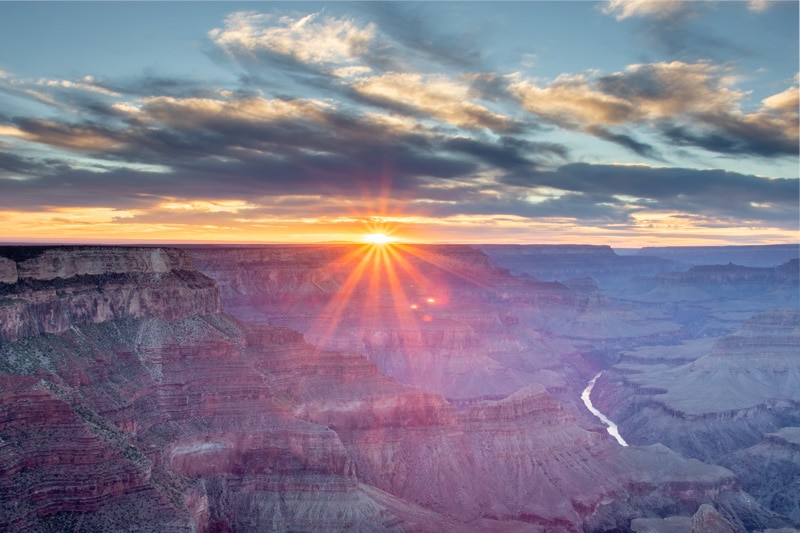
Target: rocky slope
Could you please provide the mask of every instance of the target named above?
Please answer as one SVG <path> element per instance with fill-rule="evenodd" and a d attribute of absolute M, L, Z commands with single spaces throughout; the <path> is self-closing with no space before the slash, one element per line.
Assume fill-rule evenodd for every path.
<path fill-rule="evenodd" d="M 635 305 L 661 305 L 671 321 L 681 324 L 689 337 L 717 337 L 732 333 L 741 327 L 745 321 L 755 314 L 778 308 L 800 308 L 800 260 L 794 259 L 772 267 L 747 267 L 734 264 L 694 266 L 686 271 L 662 274 L 656 277 L 632 279 L 628 286 L 617 292 L 615 296 Z"/>
<path fill-rule="evenodd" d="M 4 329 L 0 349 L 3 380 L 0 414 L 1 527 L 39 531 L 140 529 L 144 531 L 245 530 L 267 527 L 330 530 L 350 525 L 357 530 L 395 530 L 396 516 L 361 490 L 345 448 L 332 429 L 294 417 L 285 406 L 276 401 L 263 375 L 250 366 L 244 352 L 244 338 L 238 325 L 220 313 L 216 285 L 191 268 L 191 261 L 179 251 L 164 251 L 162 255 L 178 257 L 170 266 L 148 260 L 162 251 L 147 249 L 102 249 L 97 254 L 113 272 L 79 266 L 95 250 L 79 249 L 73 258 L 71 250 L 43 254 L 46 264 L 72 265 L 48 284 L 32 283 L 25 274 L 4 292 L 2 304 L 29 313 L 18 322 L 33 322 L 34 327 Z M 16 264 L 21 274 L 33 258 Z M 123 303 L 104 307 L 108 301 Z"/>
<path fill-rule="evenodd" d="M 598 427 L 584 429 L 574 413 L 541 384 L 526 385 L 505 398 L 455 406 L 438 394 L 400 383 L 382 373 L 379 366 L 353 350 L 319 350 L 287 327 L 242 323 L 221 312 L 216 284 L 193 269 L 190 260 L 180 251 L 143 248 L 67 248 L 18 250 L 6 254 L 8 274 L 0 296 L 0 308 L 11 307 L 0 342 L 0 530 L 281 531 L 596 531 L 626 529 L 633 518 L 695 513 L 704 502 L 733 515 L 737 530 L 779 524 L 759 506 L 747 516 L 736 477 L 730 470 L 685 459 L 662 447 L 622 448 Z M 498 272 L 490 291 L 474 291 L 488 283 L 485 266 L 463 273 L 454 268 L 472 252 L 455 250 L 405 293 L 446 302 L 456 294 L 458 302 L 492 306 L 501 285 L 513 289 L 515 281 Z M 530 309 L 581 302 L 563 286 L 553 285 L 550 292 L 530 289 L 512 295 Z M 448 337 L 449 326 L 432 337 L 454 351 L 470 347 L 470 335 Z M 309 296 L 335 278 L 314 270 Z M 301 287 L 310 279 L 307 270 L 275 273 L 276 279 L 294 275 Z M 431 308 L 432 321 L 453 320 L 453 310 Z M 307 307 L 308 298 L 286 303 L 285 292 L 277 294 L 276 305 Z M 253 275 L 247 283 L 274 283 Z M 297 255 L 287 254 L 287 270 Z M 464 322 L 474 326 L 481 313 Z M 449 282 L 424 285 L 430 278 Z M 459 295 L 460 282 L 471 288 Z M 332 299 L 319 301 L 324 311 Z"/>
<path fill-rule="evenodd" d="M 632 517 L 679 509 L 694 513 L 700 501 L 716 501 L 726 498 L 736 501 L 741 497 L 734 475 L 726 469 L 684 459 L 661 447 L 622 449 L 603 432 L 586 431 L 540 384 L 527 387 L 502 400 L 481 402 L 458 412 L 439 396 L 402 386 L 382 376 L 375 366 L 354 354 L 316 350 L 307 344 L 275 342 L 276 338 L 299 335 L 281 327 L 247 326 L 248 350 L 256 368 L 263 372 L 277 396 L 294 405 L 293 415 L 328 426 L 337 433 L 352 460 L 360 481 L 443 515 L 457 519 L 478 530 L 500 531 L 525 524 L 524 531 L 568 531 L 613 529 L 627 524 Z"/>
<path fill-rule="evenodd" d="M 734 471 L 740 477 L 743 488 L 764 506 L 790 518 L 796 524 L 800 524 L 800 427 L 785 427 L 773 433 L 766 433 L 760 442 L 748 448 L 738 450 L 721 458 L 719 462 Z"/>
<path fill-rule="evenodd" d="M 61 333 L 76 325 L 128 318 L 175 318 L 193 314 L 208 314 L 220 311 L 219 290 L 213 282 L 195 270 L 190 259 L 178 251 L 155 248 L 103 248 L 45 249 L 27 248 L 20 250 L 0 248 L 0 254 L 23 257 L 32 256 L 16 262 L 4 257 L 6 282 L 0 283 L 0 339 L 6 342 L 45 333 Z"/>
<path fill-rule="evenodd" d="M 769 475 L 767 460 L 753 460 L 751 455 L 768 446 L 758 444 L 764 437 L 770 443 L 791 431 L 780 429 L 800 425 L 800 350 L 800 309 L 775 310 L 754 316 L 736 333 L 717 339 L 704 353 L 695 351 L 693 359 L 647 358 L 658 353 L 656 349 L 642 350 L 603 373 L 595 388 L 593 401 L 618 424 L 627 441 L 636 444 L 663 443 L 685 455 L 733 467 L 746 483 L 745 488 L 754 488 L 773 511 L 782 514 L 799 526 L 791 507 L 770 498 L 769 490 L 783 492 L 784 486 Z M 702 349 L 704 344 L 697 342 L 694 347 Z M 771 438 L 764 436 L 776 432 Z"/>

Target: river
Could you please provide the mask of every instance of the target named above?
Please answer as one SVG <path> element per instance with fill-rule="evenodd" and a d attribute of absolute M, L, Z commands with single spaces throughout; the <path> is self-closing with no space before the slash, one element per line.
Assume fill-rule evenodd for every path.
<path fill-rule="evenodd" d="M 601 412 L 594 407 L 590 398 L 591 392 L 597 380 L 603 372 L 600 372 L 590 381 L 582 393 L 581 398 L 583 402 L 592 414 L 601 420 L 606 427 L 607 432 L 616 439 L 619 444 L 623 446 L 628 446 L 627 442 L 622 437 L 616 424 L 610 420 Z"/>

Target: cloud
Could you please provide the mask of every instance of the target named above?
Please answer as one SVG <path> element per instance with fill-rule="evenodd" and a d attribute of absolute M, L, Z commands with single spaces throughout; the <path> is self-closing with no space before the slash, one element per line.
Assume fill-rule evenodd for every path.
<path fill-rule="evenodd" d="M 106 152 L 123 147 L 124 140 L 112 130 L 95 124 L 89 123 L 78 125 L 67 124 L 51 120 L 26 118 L 17 120 L 16 126 L 26 140 L 51 146 L 83 152 Z"/>
<path fill-rule="evenodd" d="M 518 127 L 512 120 L 471 101 L 470 87 L 468 83 L 456 81 L 443 75 L 424 75 L 417 73 L 406 73 L 390 72 L 382 75 L 365 78 L 353 82 L 352 87 L 357 93 L 373 102 L 385 105 L 391 108 L 424 114 L 460 127 L 471 128 L 486 128 L 498 131 L 508 131 Z"/>
<path fill-rule="evenodd" d="M 233 199 L 291 194 L 306 194 L 309 189 L 340 197 L 355 197 L 361 194 L 379 195 L 387 182 L 398 197 L 413 195 L 423 179 L 453 179 L 474 173 L 479 163 L 464 158 L 462 153 L 444 147 L 444 138 L 404 118 L 371 111 L 363 114 L 343 112 L 329 102 L 309 99 L 253 98 L 229 94 L 227 98 L 180 98 L 161 96 L 141 99 L 134 105 L 122 102 L 113 105 L 120 119 L 112 125 L 90 122 L 72 123 L 29 118 L 16 119 L 16 124 L 2 130 L 10 139 L 56 149 L 47 161 L 16 157 L 0 158 L 9 175 L 23 172 L 30 178 L 3 189 L 8 201 L 42 206 L 52 202 L 86 202 L 95 195 L 94 190 L 103 190 L 102 196 L 118 202 L 139 202 L 143 196 L 200 199 L 221 197 Z M 90 154 L 94 159 L 90 165 L 73 157 L 77 154 Z M 120 165 L 139 168 L 152 167 L 150 173 L 121 169 Z M 49 198 L 51 192 L 60 198 Z"/>
<path fill-rule="evenodd" d="M 40 167 L 36 162 L 28 158 L 9 152 L 0 150 L 0 180 L 4 178 L 17 178 L 20 176 L 29 175 Z M 0 142 L 0 149 L 4 147 Z"/>
<path fill-rule="evenodd" d="M 616 124 L 629 122 L 636 118 L 637 111 L 634 104 L 616 96 L 607 94 L 593 88 L 588 78 L 583 75 L 561 75 L 548 86 L 542 87 L 533 82 L 526 80 L 515 81 L 511 85 L 511 90 L 518 96 L 524 109 L 547 121 L 569 129 L 578 129 L 585 125 L 596 124 Z"/>
<path fill-rule="evenodd" d="M 751 48 L 742 47 L 719 33 L 718 28 L 713 19 L 716 15 L 715 1 L 663 0 L 609 0 L 602 5 L 601 9 L 605 14 L 612 15 L 619 21 L 631 19 L 635 31 L 641 41 L 648 43 L 669 57 L 686 61 L 696 61 L 716 58 L 747 57 L 754 53 Z M 761 2 L 755 1 L 748 4 L 750 11 L 758 11 Z"/>
<path fill-rule="evenodd" d="M 747 4 L 750 11 L 757 12 L 765 12 L 769 7 L 771 3 L 766 0 L 749 0 Z"/>
<path fill-rule="evenodd" d="M 441 68 L 452 67 L 459 69 L 482 70 L 483 54 L 473 43 L 477 42 L 475 30 L 468 30 L 460 34 L 443 34 L 441 26 L 435 23 L 447 14 L 439 12 L 440 7 L 435 3 L 414 3 L 372 2 L 358 5 L 376 20 L 386 41 L 386 47 L 383 51 L 381 64 L 388 68 L 408 67 L 409 63 L 428 62 Z M 397 65 L 401 60 L 404 65 Z"/>
<path fill-rule="evenodd" d="M 634 17 L 643 17 L 652 16 L 660 18 L 667 16 L 673 15 L 686 9 L 690 3 L 683 0 L 609 0 L 603 4 L 601 9 L 605 14 L 612 15 L 618 20 Z"/>
<path fill-rule="evenodd" d="M 378 197 L 390 190 L 394 198 L 442 216 L 497 213 L 530 217 L 570 217 L 577 220 L 627 220 L 642 209 L 731 216 L 737 211 L 757 219 L 796 220 L 797 206 L 789 201 L 798 182 L 714 171 L 607 165 L 563 164 L 571 155 L 565 146 L 520 136 L 509 119 L 473 102 L 474 80 L 416 74 L 386 73 L 352 82 L 376 99 L 382 94 L 389 112 L 354 108 L 330 99 L 270 98 L 234 91 L 217 91 L 208 97 L 153 96 L 127 100 L 121 96 L 108 106 L 116 113 L 112 122 L 86 120 L 74 123 L 18 117 L 2 130 L 9 139 L 63 150 L 50 159 L 13 157 L 0 158 L 7 175 L 28 177 L 4 186 L 6 207 L 101 206 L 112 197 L 117 208 L 169 210 L 171 217 L 210 212 L 214 205 L 237 206 L 246 201 L 252 209 L 236 209 L 238 216 L 251 217 L 278 197 L 307 197 L 309 189 L 331 198 L 353 201 L 364 196 Z M 677 145 L 699 146 L 722 153 L 735 149 L 767 154 L 796 133 L 798 91 L 796 86 L 765 99 L 759 110 L 743 114 L 736 103 L 746 95 L 732 88 L 736 80 L 727 70 L 710 65 L 675 62 L 633 66 L 611 75 L 564 76 L 547 86 L 514 79 L 512 87 L 529 113 L 567 128 L 576 129 L 623 146 L 644 157 L 657 158 L 659 154 L 652 145 L 637 140 L 627 128 L 649 126 Z M 89 154 L 96 159 L 89 166 L 71 154 Z M 188 205 L 191 210 L 168 209 L 164 205 Z M 390 112 L 397 105 L 404 113 Z"/>
<path fill-rule="evenodd" d="M 793 225 L 799 212 L 797 203 L 798 179 L 771 179 L 719 170 L 704 170 L 636 165 L 591 165 L 583 163 L 570 163 L 550 172 L 544 171 L 533 174 L 524 179 L 518 176 L 506 176 L 505 181 L 510 184 L 534 188 L 543 186 L 586 195 L 601 195 L 615 199 L 619 203 L 633 199 L 649 209 L 657 209 L 718 216 L 738 216 L 756 212 L 753 204 L 771 205 L 771 211 L 759 211 L 758 216 L 762 218 L 776 218 Z"/>
<path fill-rule="evenodd" d="M 675 61 L 667 63 L 637 64 L 629 66 L 623 71 L 598 78 L 596 84 L 597 89 L 603 94 L 621 99 L 635 107 L 642 118 L 656 119 L 678 114 L 703 113 L 717 113 L 730 111 L 746 94 L 731 88 L 736 80 L 726 69 L 706 62 L 688 63 Z"/>
<path fill-rule="evenodd" d="M 655 147 L 647 143 L 641 142 L 630 135 L 625 133 L 613 132 L 605 128 L 597 126 L 590 126 L 585 129 L 589 133 L 604 140 L 615 143 L 639 155 L 650 159 L 663 161 L 663 158 Z"/>
<path fill-rule="evenodd" d="M 563 75 L 548 85 L 542 86 L 528 80 L 516 80 L 509 86 L 526 110 L 542 119 L 565 128 L 579 130 L 625 146 L 642 155 L 656 156 L 649 146 L 608 128 L 629 125 L 648 125 L 674 143 L 699 147 L 713 152 L 728 153 L 741 152 L 762 156 L 797 155 L 798 134 L 797 115 L 797 87 L 791 88 L 764 100 L 760 109 L 751 113 L 742 112 L 741 103 L 748 94 L 733 88 L 737 80 L 726 68 L 705 62 L 691 63 L 674 61 L 668 63 L 636 64 L 616 73 L 591 78 L 585 75 Z"/>
<path fill-rule="evenodd" d="M 620 233 L 657 220 L 692 220 L 698 229 L 727 221 L 730 228 L 750 223 L 797 229 L 797 180 L 775 180 L 737 173 L 711 170 L 575 163 L 588 155 L 580 146 L 560 145 L 564 130 L 581 132 L 620 146 L 641 158 L 659 162 L 684 150 L 670 151 L 666 143 L 721 154 L 797 157 L 798 83 L 753 105 L 732 67 L 703 60 L 634 64 L 615 72 L 566 73 L 549 82 L 478 68 L 485 58 L 469 46 L 461 54 L 452 36 L 430 34 L 423 16 L 438 8 L 382 4 L 358 7 L 377 14 L 381 25 L 321 13 L 285 17 L 236 12 L 210 34 L 214 44 L 243 66 L 236 80 L 211 81 L 162 76 L 149 72 L 122 79 L 19 79 L 8 73 L 0 73 L 0 90 L 50 105 L 45 115 L 28 102 L 12 116 L 0 115 L 0 210 L 44 214 L 87 225 L 79 210 L 84 207 L 107 223 L 146 233 L 149 223 L 166 233 L 182 226 L 227 228 L 226 238 L 243 226 L 338 225 L 359 223 L 351 213 L 369 213 L 386 206 L 424 224 L 508 227 L 531 234 L 533 228 L 619 228 Z M 651 4 L 613 8 L 624 18 L 657 16 Z"/>
<path fill-rule="evenodd" d="M 503 137 L 495 141 L 484 141 L 460 136 L 445 140 L 442 145 L 443 148 L 470 156 L 486 164 L 489 169 L 501 169 L 511 172 L 523 173 L 536 170 L 542 160 L 565 159 L 568 154 L 567 150 L 564 146 L 553 143 L 539 143 L 526 141 L 513 137 Z"/>
<path fill-rule="evenodd" d="M 223 28 L 212 29 L 209 33 L 209 38 L 232 56 L 255 55 L 264 52 L 290 57 L 301 63 L 312 64 L 334 64 L 356 62 L 368 53 L 375 38 L 375 25 L 370 23 L 360 28 L 354 20 L 346 18 L 326 17 L 317 12 L 301 17 L 282 16 L 277 18 L 271 15 L 252 12 L 235 12 L 226 17 Z"/>

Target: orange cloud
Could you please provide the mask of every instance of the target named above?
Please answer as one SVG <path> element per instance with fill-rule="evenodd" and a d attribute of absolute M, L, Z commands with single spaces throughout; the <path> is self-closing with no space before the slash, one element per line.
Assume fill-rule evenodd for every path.
<path fill-rule="evenodd" d="M 505 130 L 511 127 L 511 121 L 505 116 L 492 112 L 485 107 L 470 101 L 472 96 L 468 85 L 451 79 L 443 75 L 424 75 L 417 73 L 407 73 L 389 72 L 382 75 L 359 79 L 351 85 L 360 94 L 377 99 L 390 104 L 400 104 L 460 127 L 477 128 L 483 127 L 496 130 Z"/>
<path fill-rule="evenodd" d="M 546 86 L 529 80 L 513 80 L 509 88 L 517 97 L 525 110 L 545 120 L 569 129 L 580 130 L 597 136 L 603 126 L 645 125 L 656 126 L 671 124 L 670 132 L 679 142 L 690 140 L 701 146 L 713 149 L 710 139 L 713 135 L 727 137 L 727 144 L 743 152 L 750 151 L 767 155 L 796 152 L 798 133 L 798 89 L 794 87 L 765 99 L 757 112 L 745 113 L 740 106 L 749 93 L 733 88 L 737 80 L 726 68 L 705 62 L 692 63 L 674 62 L 629 65 L 625 70 L 604 76 L 562 75 Z M 686 127 L 697 128 L 693 133 L 685 131 Z"/>

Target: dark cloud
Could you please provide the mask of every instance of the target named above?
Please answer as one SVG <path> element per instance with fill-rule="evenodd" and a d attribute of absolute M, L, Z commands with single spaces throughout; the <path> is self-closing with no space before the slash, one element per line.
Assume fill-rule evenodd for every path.
<path fill-rule="evenodd" d="M 665 121 L 659 125 L 660 132 L 673 143 L 682 146 L 697 146 L 712 152 L 734 155 L 742 155 L 746 154 L 764 157 L 785 156 L 796 156 L 799 150 L 797 137 L 787 136 L 780 130 L 762 121 L 743 121 L 731 116 L 706 114 L 699 117 L 702 123 L 712 127 L 693 127 L 675 124 L 669 121 Z"/>
<path fill-rule="evenodd" d="M 221 86 L 219 82 L 166 75 L 150 71 L 145 71 L 141 75 L 111 80 L 99 80 L 95 82 L 96 86 L 108 91 L 129 96 L 148 97 L 166 96 L 181 97 L 213 97 L 219 93 L 214 87 Z"/>
<path fill-rule="evenodd" d="M 797 212 L 798 181 L 793 179 L 769 179 L 719 170 L 701 170 L 674 168 L 658 168 L 641 166 L 595 165 L 575 163 L 562 166 L 554 172 L 539 172 L 523 180 L 516 176 L 505 179 L 512 184 L 531 187 L 546 186 L 568 191 L 638 198 L 650 201 L 652 207 L 679 208 L 684 211 L 733 213 L 752 210 L 752 204 L 781 206 L 781 209 Z"/>
<path fill-rule="evenodd" d="M 650 43 L 660 52 L 667 56 L 691 61 L 713 59 L 724 60 L 732 55 L 744 58 L 752 55 L 753 51 L 739 46 L 727 39 L 715 33 L 713 26 L 705 25 L 701 28 L 692 23 L 695 16 L 693 10 L 681 10 L 671 15 L 656 19 L 642 19 L 639 31 L 640 39 Z M 694 2 L 684 2 L 689 5 Z"/>
<path fill-rule="evenodd" d="M 548 159 L 554 156 L 563 159 L 567 157 L 568 152 L 565 146 L 554 143 L 537 143 L 506 136 L 494 141 L 483 141 L 465 137 L 455 137 L 448 139 L 442 143 L 442 148 L 467 155 L 479 160 L 493 168 L 522 173 L 535 170 L 538 165 L 536 161 L 543 159 Z"/>
<path fill-rule="evenodd" d="M 716 8 L 713 2 L 667 1 L 639 2 L 623 2 L 611 0 L 601 9 L 607 14 L 614 15 L 617 20 L 636 18 L 637 32 L 640 41 L 647 43 L 660 53 L 670 57 L 688 60 L 723 59 L 732 56 L 745 57 L 753 54 L 752 50 L 740 47 L 731 40 L 720 35 L 713 24 L 699 24 L 704 18 L 714 17 Z"/>
<path fill-rule="evenodd" d="M 638 141 L 629 135 L 621 133 L 615 133 L 605 128 L 599 127 L 590 127 L 586 131 L 597 137 L 619 145 L 641 156 L 655 160 L 664 161 L 662 157 L 659 153 L 652 145 Z"/>
<path fill-rule="evenodd" d="M 29 158 L 23 157 L 13 153 L 2 150 L 3 146 L 0 142 L 0 179 L 8 177 L 23 175 L 29 175 L 36 172 L 41 166 Z"/>

